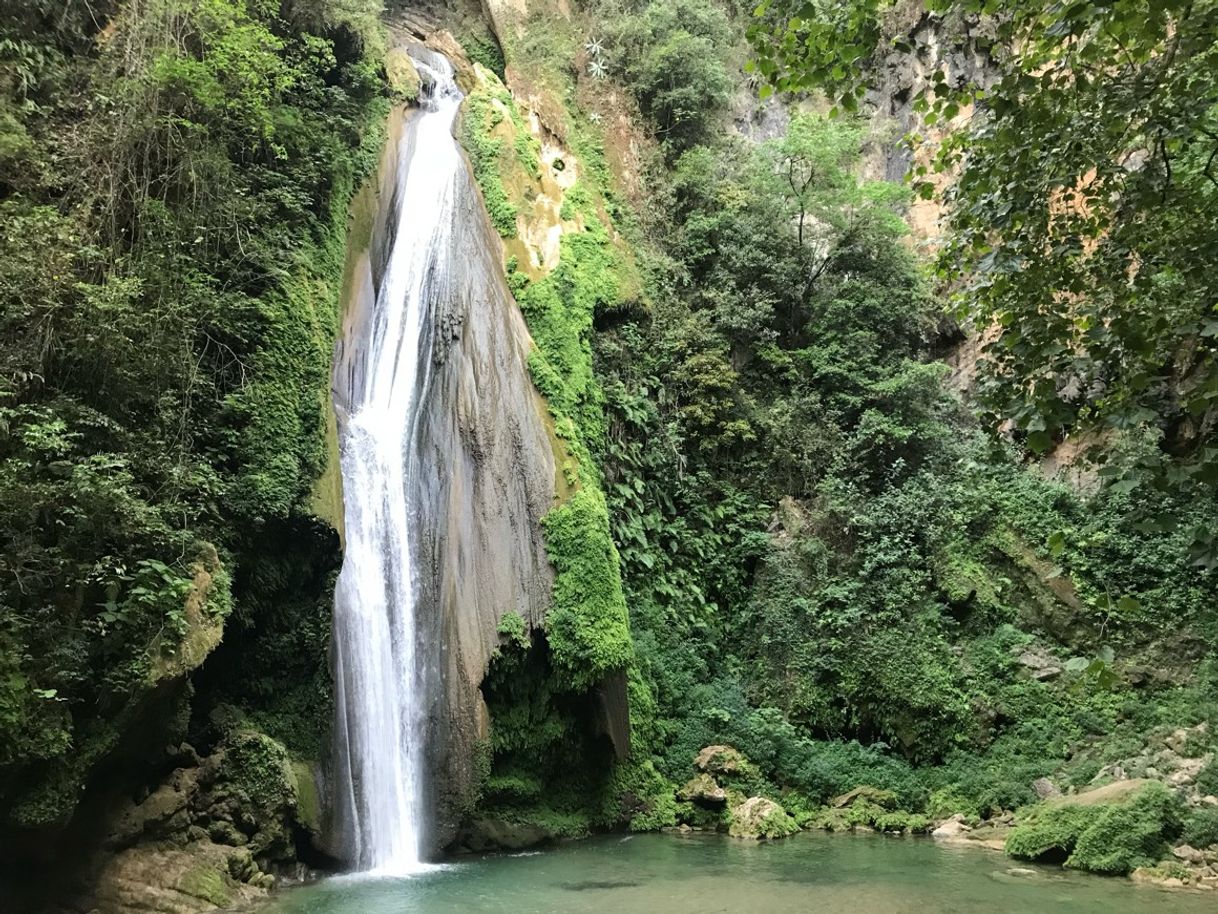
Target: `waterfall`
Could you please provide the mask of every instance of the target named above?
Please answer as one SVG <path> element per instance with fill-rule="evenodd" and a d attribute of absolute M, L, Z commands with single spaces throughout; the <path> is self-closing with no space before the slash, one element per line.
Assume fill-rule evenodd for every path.
<path fill-rule="evenodd" d="M 410 52 L 423 79 L 420 110 L 413 115 L 397 144 L 395 178 L 385 232 L 383 261 L 368 312 L 347 344 L 359 349 L 358 363 L 336 387 L 345 517 L 344 558 L 335 593 L 333 643 L 336 696 L 335 743 L 335 805 L 339 839 L 346 857 L 360 870 L 403 875 L 422 867 L 427 822 L 426 735 L 440 648 L 422 636 L 419 562 L 419 416 L 433 370 L 428 323 L 435 303 L 450 294 L 451 277 L 461 269 L 452 240 L 458 181 L 465 164 L 451 131 L 461 99 L 449 61 L 420 47 Z"/>

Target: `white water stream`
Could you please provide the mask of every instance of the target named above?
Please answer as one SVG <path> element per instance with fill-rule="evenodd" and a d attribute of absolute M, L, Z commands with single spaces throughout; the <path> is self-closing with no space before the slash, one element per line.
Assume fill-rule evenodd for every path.
<path fill-rule="evenodd" d="M 422 869 L 426 821 L 425 744 L 428 721 L 428 664 L 434 665 L 435 646 L 420 643 L 412 479 L 419 402 L 426 389 L 432 358 L 422 350 L 428 303 L 445 293 L 453 270 L 451 236 L 457 177 L 464 164 L 451 130 L 461 99 L 449 62 L 440 56 L 418 51 L 416 63 L 425 81 L 422 106 L 398 146 L 397 180 L 390 223 L 392 237 L 366 338 L 354 341 L 363 351 L 362 365 L 339 425 L 345 516 L 344 558 L 335 593 L 334 642 L 336 693 L 336 812 L 345 854 L 358 870 L 401 876 Z"/>

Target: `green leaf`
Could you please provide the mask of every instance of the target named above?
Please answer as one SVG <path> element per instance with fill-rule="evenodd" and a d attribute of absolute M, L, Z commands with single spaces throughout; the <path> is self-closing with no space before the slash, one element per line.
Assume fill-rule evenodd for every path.
<path fill-rule="evenodd" d="M 1033 431 L 1027 435 L 1027 447 L 1034 452 L 1039 454 L 1047 452 L 1052 447 L 1052 439 L 1048 432 L 1044 431 Z"/>
<path fill-rule="evenodd" d="M 1064 531 L 1057 531 L 1049 536 L 1047 543 L 1050 554 L 1054 557 L 1060 556 L 1065 549 L 1066 545 L 1066 537 Z"/>

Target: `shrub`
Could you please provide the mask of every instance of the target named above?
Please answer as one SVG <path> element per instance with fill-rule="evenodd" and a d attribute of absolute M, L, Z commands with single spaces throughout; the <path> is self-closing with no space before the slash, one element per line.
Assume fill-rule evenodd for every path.
<path fill-rule="evenodd" d="M 1159 859 L 1166 848 L 1167 839 L 1178 835 L 1180 830 L 1179 802 L 1176 796 L 1161 784 L 1152 783 L 1138 793 L 1130 803 L 1105 807 L 1086 830 L 1080 834 L 1075 849 L 1066 866 L 1098 873 L 1123 875 L 1138 867 L 1151 865 Z"/>
<path fill-rule="evenodd" d="M 1011 856 L 1044 862 L 1060 862 L 1071 868 L 1112 875 L 1126 874 L 1136 867 L 1152 865 L 1166 848 L 1166 841 L 1180 833 L 1179 801 L 1171 791 L 1159 783 L 1150 783 L 1126 802 L 1088 806 L 1060 802 L 1042 805 L 1030 813 L 1026 822 L 1016 827 L 1007 840 L 1006 850 Z"/>
<path fill-rule="evenodd" d="M 1218 844 L 1218 809 L 1210 808 L 1193 810 L 1186 818 L 1184 822 L 1182 837 L 1184 842 L 1194 847 L 1205 848 Z"/>

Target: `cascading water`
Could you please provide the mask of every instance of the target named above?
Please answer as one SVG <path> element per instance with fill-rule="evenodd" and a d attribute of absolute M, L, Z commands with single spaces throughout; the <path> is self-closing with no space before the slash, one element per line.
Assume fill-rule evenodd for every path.
<path fill-rule="evenodd" d="M 451 130 L 461 99 L 449 61 L 421 48 L 410 52 L 423 78 L 422 105 L 399 142 L 387 250 L 373 305 L 362 325 L 358 369 L 345 379 L 345 402 L 338 402 L 345 522 L 344 560 L 335 591 L 334 654 L 336 688 L 336 812 L 345 854 L 358 869 L 404 875 L 421 867 L 426 820 L 425 742 L 438 649 L 420 637 L 418 534 L 412 480 L 417 471 L 420 404 L 428 388 L 433 359 L 426 350 L 431 303 L 444 298 L 457 265 L 451 238 L 458 176 L 464 164 Z"/>

